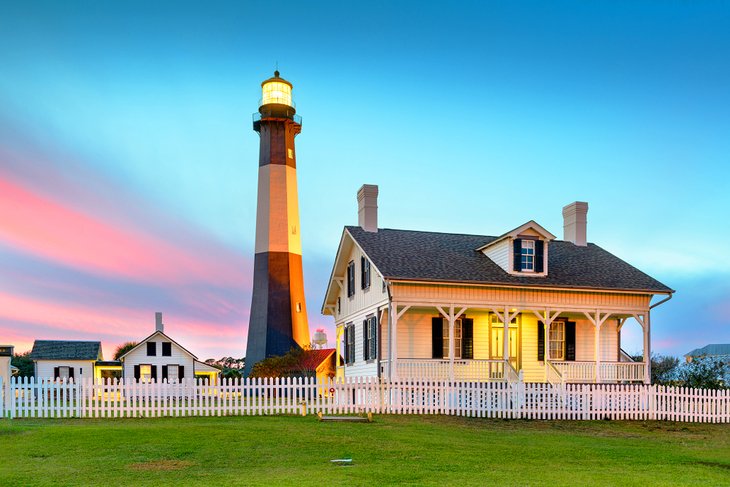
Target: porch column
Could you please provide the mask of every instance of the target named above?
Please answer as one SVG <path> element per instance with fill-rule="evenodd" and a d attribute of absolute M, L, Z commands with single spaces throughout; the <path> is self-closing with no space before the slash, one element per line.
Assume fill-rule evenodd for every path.
<path fill-rule="evenodd" d="M 454 324 L 455 322 L 453 304 L 450 308 L 448 320 L 449 328 L 449 360 L 450 358 L 449 373 L 450 381 L 454 381 L 455 376 L 454 371 L 455 348 L 454 337 Z"/>
<path fill-rule="evenodd" d="M 600 355 L 600 330 L 601 328 L 599 324 L 594 327 L 595 333 L 595 343 L 594 347 L 595 353 L 594 358 L 595 356 L 595 374 L 594 372 L 595 377 L 594 379 L 595 383 L 601 383 L 600 372 L 600 366 L 601 362 Z"/>
<path fill-rule="evenodd" d="M 398 321 L 397 304 L 393 303 L 391 310 L 391 314 L 389 318 L 389 347 L 390 351 L 389 370 L 389 377 L 391 381 L 397 380 L 397 369 L 396 365 L 397 351 L 397 330 L 396 326 Z"/>
<path fill-rule="evenodd" d="M 464 307 L 456 313 L 455 312 L 454 306 L 453 304 L 448 307 L 448 314 L 444 308 L 446 307 L 437 306 L 437 310 L 447 319 L 449 327 L 449 377 L 452 382 L 455 380 L 454 368 L 455 352 L 455 344 L 454 335 L 455 321 L 466 311 L 466 307 Z"/>
<path fill-rule="evenodd" d="M 602 313 L 600 310 L 596 310 L 595 315 L 591 315 L 588 311 L 583 314 L 594 324 L 595 334 L 595 343 L 594 347 L 595 353 L 595 366 L 594 379 L 597 384 L 601 382 L 600 366 L 601 364 L 600 334 L 601 328 L 604 322 L 610 317 L 611 313 L 609 312 Z"/>
<path fill-rule="evenodd" d="M 509 362 L 509 325 L 511 320 L 509 317 L 509 309 L 505 307 L 503 319 L 504 323 L 503 334 L 503 358 L 506 362 L 505 367 Z M 506 376 L 506 369 L 505 371 L 505 378 Z"/>
<path fill-rule="evenodd" d="M 547 309 L 541 314 L 534 310 L 531 310 L 534 315 L 543 323 L 545 336 L 544 337 L 544 342 L 545 352 L 544 357 L 545 375 L 545 379 L 547 382 L 549 375 L 549 362 L 551 361 L 549 341 L 550 339 L 550 331 L 553 321 L 558 318 L 562 311 L 562 310 L 551 311 L 550 309 Z"/>
<path fill-rule="evenodd" d="M 391 317 L 389 329 L 390 337 L 389 343 L 391 348 L 390 375 L 391 380 L 398 380 L 397 365 L 397 323 L 399 319 L 411 306 L 409 305 L 404 306 L 399 312 L 398 308 L 399 304 L 394 302 L 391 307 Z"/>
<path fill-rule="evenodd" d="M 645 365 L 645 371 L 644 384 L 651 384 L 651 358 L 650 335 L 650 312 L 648 311 L 644 316 L 643 331 L 644 341 L 643 354 Z"/>

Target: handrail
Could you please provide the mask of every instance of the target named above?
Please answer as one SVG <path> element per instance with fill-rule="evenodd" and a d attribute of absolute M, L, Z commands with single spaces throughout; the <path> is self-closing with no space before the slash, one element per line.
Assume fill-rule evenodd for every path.
<path fill-rule="evenodd" d="M 509 360 L 505 360 L 505 378 L 511 385 L 520 381 L 519 375 L 515 368 L 512 365 Z"/>
<path fill-rule="evenodd" d="M 550 360 L 546 360 L 546 381 L 553 385 L 563 384 L 564 380 L 561 373 Z"/>

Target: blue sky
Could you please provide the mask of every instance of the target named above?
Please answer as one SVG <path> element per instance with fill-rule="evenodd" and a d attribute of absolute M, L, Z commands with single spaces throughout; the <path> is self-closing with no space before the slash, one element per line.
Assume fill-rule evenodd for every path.
<path fill-rule="evenodd" d="M 305 279 L 312 328 L 333 323 L 317 314 L 343 224 L 356 223 L 355 191 L 363 182 L 380 185 L 380 226 L 497 235 L 532 218 L 557 235 L 562 235 L 561 206 L 578 199 L 590 202 L 588 238 L 677 290 L 676 298 L 657 309 L 653 319 L 654 349 L 676 355 L 707 343 L 730 342 L 730 232 L 725 213 L 730 209 L 730 62 L 730 6 L 723 2 L 453 2 L 447 3 L 363 2 L 154 2 L 0 2 L 0 167 L 1 197 L 0 264 L 9 271 L 0 276 L 0 340 L 26 346 L 35 338 L 102 338 L 108 356 L 115 344 L 147 335 L 157 310 L 165 312 L 170 333 L 198 346 L 201 356 L 243 355 L 249 305 L 255 217 L 258 136 L 251 130 L 251 115 L 257 109 L 261 83 L 276 66 L 291 83 L 304 124 L 297 145 Z"/>

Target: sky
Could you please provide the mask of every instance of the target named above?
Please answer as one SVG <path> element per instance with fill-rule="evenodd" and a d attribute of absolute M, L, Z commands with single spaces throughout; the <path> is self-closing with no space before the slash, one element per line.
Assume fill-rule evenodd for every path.
<path fill-rule="evenodd" d="M 589 202 L 587 238 L 676 290 L 674 298 L 652 311 L 652 344 L 657 353 L 679 355 L 707 343 L 730 343 L 730 135 L 730 5 L 722 1 L 375 2 L 53 2 L 0 0 L 0 341 L 28 351 L 34 339 L 101 339 L 107 359 L 122 342 L 142 339 L 154 330 L 154 311 L 162 311 L 167 332 L 201 358 L 244 355 L 251 293 L 259 138 L 250 125 L 260 97 L 260 84 L 277 67 L 290 82 L 304 127 L 296 142 L 305 285 L 311 331 L 322 325 L 333 339 L 333 320 L 319 313 L 343 225 L 357 224 L 356 190 L 364 183 L 379 184 L 379 227 L 499 235 L 531 219 L 562 237 L 562 206 L 577 200 Z M 638 325 L 625 328 L 624 349 L 641 351 Z"/>

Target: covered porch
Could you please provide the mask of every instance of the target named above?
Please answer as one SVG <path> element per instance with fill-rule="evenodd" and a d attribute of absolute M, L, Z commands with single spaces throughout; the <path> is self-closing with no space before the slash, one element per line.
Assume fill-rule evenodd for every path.
<path fill-rule="evenodd" d="M 621 349 L 620 332 L 628 321 L 639 323 L 643 334 L 643 357 L 650 356 L 649 308 L 586 309 L 577 306 L 539 307 L 520 304 L 506 305 L 411 302 L 394 302 L 381 321 L 382 351 L 379 369 L 380 377 L 392 379 L 427 379 L 465 381 L 549 382 L 554 384 L 569 383 L 650 383 L 650 363 L 633 361 Z"/>

